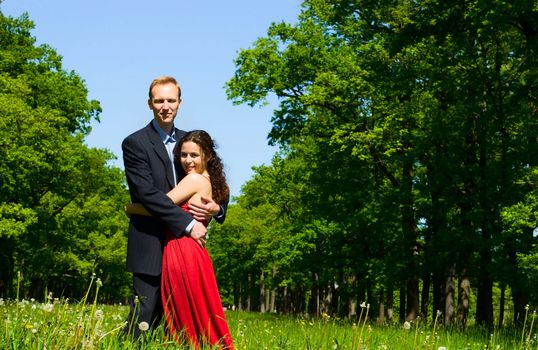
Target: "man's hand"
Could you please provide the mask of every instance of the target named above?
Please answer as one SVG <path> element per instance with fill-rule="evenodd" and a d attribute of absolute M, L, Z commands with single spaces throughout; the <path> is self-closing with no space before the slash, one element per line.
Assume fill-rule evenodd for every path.
<path fill-rule="evenodd" d="M 212 217 L 220 212 L 220 206 L 209 197 L 203 196 L 201 198 L 201 202 L 197 203 L 189 203 L 189 211 L 194 218 L 199 221 L 209 221 Z"/>
<path fill-rule="evenodd" d="M 205 243 L 205 239 L 207 231 L 206 227 L 200 222 L 198 221 L 197 220 L 191 230 L 190 234 L 191 238 L 192 238 L 196 241 L 203 247 L 204 247 Z"/>

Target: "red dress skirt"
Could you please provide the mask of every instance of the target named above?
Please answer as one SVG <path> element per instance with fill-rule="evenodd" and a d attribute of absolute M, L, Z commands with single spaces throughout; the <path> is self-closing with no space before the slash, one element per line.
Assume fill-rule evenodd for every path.
<path fill-rule="evenodd" d="M 185 341 L 198 347 L 202 344 L 218 345 L 221 349 L 233 349 L 233 344 L 223 309 L 211 260 L 206 249 L 200 246 L 194 239 L 184 236 L 178 238 L 169 232 L 166 235 L 163 256 L 161 293 L 168 336 L 179 342 Z M 188 203 L 181 205 L 182 209 L 188 211 Z"/>

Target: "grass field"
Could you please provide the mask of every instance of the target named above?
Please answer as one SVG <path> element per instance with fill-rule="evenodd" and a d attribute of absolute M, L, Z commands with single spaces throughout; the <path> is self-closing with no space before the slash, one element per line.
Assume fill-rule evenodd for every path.
<path fill-rule="evenodd" d="M 356 323 L 346 320 L 334 319 L 328 316 L 312 319 L 236 311 L 227 311 L 228 322 L 236 348 L 241 350 L 254 349 L 325 349 L 329 350 L 344 349 L 431 349 L 435 350 L 450 349 L 538 349 L 538 342 L 535 322 L 536 314 L 531 312 L 526 319 L 524 329 L 518 331 L 508 328 L 491 331 L 479 328 L 469 328 L 465 331 L 440 327 L 436 323 L 432 324 L 410 323 L 380 326 L 370 324 L 367 316 L 368 308 L 362 308 L 362 313 Z M 89 300 L 87 295 L 81 300 L 76 302 L 54 299 L 51 295 L 43 302 L 32 300 L 0 300 L 0 350 L 39 349 L 55 350 L 74 349 L 177 349 L 190 349 L 188 345 L 166 343 L 162 326 L 151 332 L 138 344 L 119 338 L 118 335 L 124 324 L 128 310 L 126 306 L 98 305 L 96 296 Z"/>
<path fill-rule="evenodd" d="M 538 349 L 536 334 L 531 328 L 531 321 L 526 327 L 526 331 L 517 332 L 508 329 L 489 332 L 483 329 L 471 328 L 464 332 L 456 330 L 417 324 L 384 326 L 371 326 L 368 321 L 357 323 L 329 318 L 315 319 L 233 311 L 227 313 L 230 329 L 237 349 L 436 349 Z M 118 332 L 123 326 L 128 309 L 124 306 L 88 305 L 72 304 L 67 301 L 52 300 L 44 303 L 27 300 L 16 302 L 0 301 L 1 328 L 0 333 L 0 349 L 135 349 L 131 341 L 123 341 L 118 338 Z M 144 340 L 143 349 L 161 349 L 165 344 L 162 326 Z M 167 344 L 167 349 L 189 349 L 186 345 Z"/>

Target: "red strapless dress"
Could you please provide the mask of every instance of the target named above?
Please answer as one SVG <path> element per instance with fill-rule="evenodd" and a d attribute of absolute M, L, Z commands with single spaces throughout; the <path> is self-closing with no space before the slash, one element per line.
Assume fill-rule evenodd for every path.
<path fill-rule="evenodd" d="M 201 247 L 193 238 L 183 236 L 179 238 L 168 232 L 166 235 L 163 255 L 161 293 L 168 336 L 179 342 L 185 341 L 199 348 L 200 344 L 218 345 L 222 349 L 233 349 L 233 344 L 223 309 L 211 260 L 206 249 Z M 188 203 L 181 205 L 182 210 L 188 211 Z"/>

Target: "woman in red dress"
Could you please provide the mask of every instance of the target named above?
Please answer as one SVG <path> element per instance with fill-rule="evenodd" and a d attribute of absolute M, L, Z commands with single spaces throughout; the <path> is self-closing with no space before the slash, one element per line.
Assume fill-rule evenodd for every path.
<path fill-rule="evenodd" d="M 188 236 L 177 237 L 168 232 L 165 239 L 161 280 L 161 292 L 167 333 L 169 337 L 179 342 L 186 341 L 198 348 L 203 343 L 223 349 L 233 349 L 233 344 L 221 302 L 213 267 L 203 239 L 196 240 Z M 214 144 L 211 138 L 205 131 L 197 130 L 188 133 L 183 137 L 176 149 L 180 150 L 178 155 L 186 176 L 167 195 L 187 212 L 189 203 L 200 202 L 202 196 L 211 197 L 217 204 L 227 200 L 229 192 L 225 179 L 222 162 L 216 153 Z M 129 204 L 126 209 L 128 214 L 148 214 L 140 204 Z"/>

